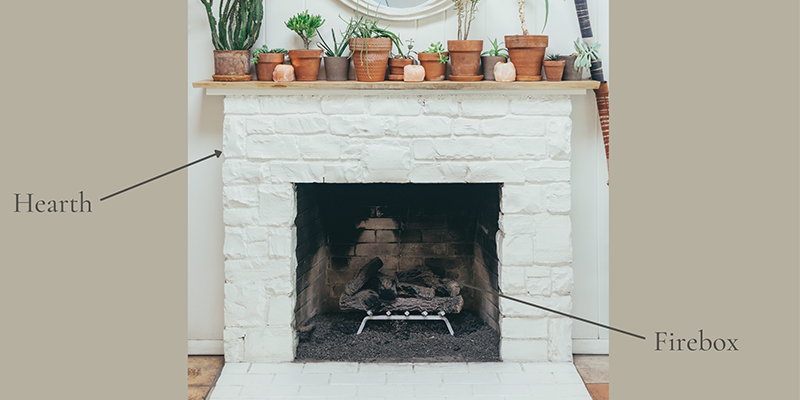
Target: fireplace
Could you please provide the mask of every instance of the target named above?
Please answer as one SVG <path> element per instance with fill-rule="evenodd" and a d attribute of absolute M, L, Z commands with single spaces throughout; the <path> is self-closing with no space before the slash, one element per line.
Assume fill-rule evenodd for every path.
<path fill-rule="evenodd" d="M 295 360 L 300 329 L 316 316 L 339 311 L 339 301 L 344 285 L 373 257 L 381 258 L 384 272 L 396 274 L 421 265 L 439 276 L 493 290 L 563 312 L 571 312 L 572 268 L 570 209 L 570 100 L 567 94 L 538 94 L 531 91 L 435 94 L 398 91 L 315 94 L 271 88 L 263 93 L 220 92 L 225 98 L 223 185 L 225 236 L 225 354 L 227 362 L 266 362 Z M 499 358 L 505 361 L 571 361 L 571 319 L 464 288 L 464 310 L 473 314 L 499 336 Z"/>

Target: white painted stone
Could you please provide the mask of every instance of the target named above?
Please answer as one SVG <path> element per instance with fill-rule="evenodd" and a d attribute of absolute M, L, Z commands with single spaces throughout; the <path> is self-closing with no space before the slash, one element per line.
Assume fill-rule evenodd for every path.
<path fill-rule="evenodd" d="M 569 182 L 571 177 L 570 174 L 570 168 L 545 168 L 539 167 L 531 163 L 525 165 L 525 176 L 527 182 L 536 183 L 563 182 Z"/>
<path fill-rule="evenodd" d="M 321 103 L 322 112 L 329 115 L 344 114 L 363 114 L 367 106 L 367 102 L 366 98 L 358 96 L 326 96 L 322 98 Z"/>
<path fill-rule="evenodd" d="M 324 163 L 274 161 L 270 163 L 271 178 L 273 183 L 309 183 L 322 182 L 324 175 Z"/>
<path fill-rule="evenodd" d="M 573 271 L 572 267 L 566 266 L 561 267 L 553 267 L 551 274 L 552 278 L 553 292 L 562 296 L 568 296 L 573 289 L 574 285 Z"/>
<path fill-rule="evenodd" d="M 231 186 L 223 187 L 223 208 L 239 208 L 254 207 L 258 205 L 258 190 L 256 185 L 249 185 L 245 186 Z"/>
<path fill-rule="evenodd" d="M 431 139 L 418 139 L 413 141 L 412 146 L 414 158 L 420 160 L 431 160 L 436 159 L 438 155 L 436 152 L 434 141 Z"/>
<path fill-rule="evenodd" d="M 246 134 L 271 134 L 275 133 L 275 119 L 278 117 L 272 116 L 257 115 L 259 116 L 248 116 L 246 120 Z"/>
<path fill-rule="evenodd" d="M 243 328 L 237 328 L 226 326 L 223 331 L 223 348 L 226 363 L 236 363 L 245 361 L 244 354 L 244 339 L 245 333 Z"/>
<path fill-rule="evenodd" d="M 409 169 L 367 169 L 365 172 L 365 181 L 375 183 L 404 183 L 409 181 Z"/>
<path fill-rule="evenodd" d="M 300 156 L 296 136 L 288 135 L 252 135 L 247 138 L 247 155 L 249 159 L 257 160 L 280 159 L 297 160 Z"/>
<path fill-rule="evenodd" d="M 276 296 L 270 298 L 267 324 L 270 326 L 290 326 L 293 324 L 294 316 L 294 300 L 288 296 Z"/>
<path fill-rule="evenodd" d="M 547 157 L 547 141 L 543 138 L 516 137 L 512 138 L 504 137 L 495 137 L 492 141 L 494 151 L 493 154 L 495 159 L 500 160 L 539 160 Z"/>
<path fill-rule="evenodd" d="M 437 156 L 436 159 L 470 160 L 491 159 L 492 153 L 492 143 L 491 139 L 485 138 L 461 137 L 454 139 L 434 139 L 434 145 Z"/>
<path fill-rule="evenodd" d="M 547 120 L 546 138 L 548 142 L 548 153 L 551 159 L 556 160 L 569 160 L 571 152 L 571 142 L 570 138 L 571 128 L 571 120 L 565 117 L 563 118 L 551 118 Z"/>
<path fill-rule="evenodd" d="M 554 183 L 546 186 L 544 193 L 546 193 L 545 202 L 547 209 L 550 213 L 568 213 L 571 208 L 571 185 L 567 183 Z"/>
<path fill-rule="evenodd" d="M 278 134 L 310 134 L 325 133 L 328 128 L 328 123 L 326 117 L 319 115 L 286 115 L 276 120 L 276 125 L 275 129 Z"/>
<path fill-rule="evenodd" d="M 545 120 L 541 117 L 508 116 L 503 118 L 490 119 L 481 121 L 481 131 L 484 135 L 491 136 L 544 136 L 545 132 Z"/>
<path fill-rule="evenodd" d="M 253 207 L 254 208 L 243 208 L 223 209 L 223 221 L 226 226 L 242 227 L 256 224 L 258 220 L 258 209 Z"/>
<path fill-rule="evenodd" d="M 457 100 L 449 95 L 445 97 L 429 97 L 423 98 L 424 107 L 423 105 L 424 115 L 437 115 L 451 117 L 457 117 L 459 113 L 459 105 Z"/>
<path fill-rule="evenodd" d="M 525 267 L 526 272 L 525 273 L 527 279 L 534 278 L 544 278 L 542 277 L 551 278 L 551 271 L 553 267 L 549 266 L 543 266 L 536 265 L 532 266 Z"/>
<path fill-rule="evenodd" d="M 267 242 L 254 242 L 247 245 L 247 250 L 246 254 L 248 259 L 262 259 L 268 257 L 269 253 L 269 247 Z"/>
<path fill-rule="evenodd" d="M 224 318 L 227 326 L 236 327 L 241 327 L 264 326 L 267 317 L 268 299 L 260 283 L 226 283 L 224 286 Z"/>
<path fill-rule="evenodd" d="M 551 292 L 551 286 L 552 280 L 550 277 L 538 278 L 531 278 L 527 276 L 527 266 L 526 268 L 526 287 L 527 291 L 530 295 L 539 296 L 550 296 Z"/>
<path fill-rule="evenodd" d="M 551 362 L 572 362 L 572 319 L 565 317 L 548 318 L 548 333 L 549 337 L 548 344 L 548 360 Z"/>
<path fill-rule="evenodd" d="M 571 228 L 570 216 L 561 215 L 537 214 L 535 217 L 537 233 L 534 239 L 534 261 L 538 264 L 551 264 L 568 263 L 572 261 Z"/>
<path fill-rule="evenodd" d="M 548 324 L 548 318 L 525 318 L 503 317 L 501 324 L 501 334 L 502 338 L 521 339 L 532 339 L 547 338 Z"/>
<path fill-rule="evenodd" d="M 458 163 L 448 162 L 446 163 L 414 163 L 411 168 L 409 178 L 411 182 L 420 183 L 443 183 L 466 182 L 467 166 L 465 163 Z"/>
<path fill-rule="evenodd" d="M 246 138 L 247 134 L 245 126 L 245 118 L 240 116 L 232 115 L 227 115 L 224 120 L 223 125 L 223 153 L 226 158 L 238 158 L 246 156 Z"/>
<path fill-rule="evenodd" d="M 264 289 L 268 296 L 275 296 L 294 295 L 295 283 L 295 277 L 293 272 L 287 280 L 285 277 L 277 277 L 267 280 L 264 285 Z"/>
<path fill-rule="evenodd" d="M 268 226 L 292 226 L 296 213 L 296 205 L 294 189 L 291 184 L 267 184 L 259 186 L 259 197 L 260 205 L 259 210 L 260 224 Z"/>
<path fill-rule="evenodd" d="M 257 97 L 253 96 L 225 96 L 223 102 L 224 112 L 226 115 L 231 114 L 257 114 L 259 111 Z"/>
<path fill-rule="evenodd" d="M 234 185 L 253 184 L 259 183 L 261 180 L 261 168 L 259 164 L 244 160 L 236 159 L 224 159 L 222 167 L 222 173 L 223 185 L 228 186 Z"/>
<path fill-rule="evenodd" d="M 477 183 L 484 182 L 496 182 L 521 183 L 525 181 L 524 172 L 524 167 L 522 162 L 503 161 L 489 161 L 487 162 L 475 162 L 468 164 L 468 171 L 467 178 L 469 182 Z"/>
<path fill-rule="evenodd" d="M 287 96 L 259 96 L 260 104 L 260 109 L 262 114 L 278 114 L 282 116 L 289 114 L 316 113 L 320 113 L 320 100 L 319 96 L 293 95 Z"/>
<path fill-rule="evenodd" d="M 452 134 L 458 136 L 481 135 L 482 131 L 481 125 L 481 121 L 476 119 L 459 118 L 453 120 L 451 125 L 452 129 Z"/>
<path fill-rule="evenodd" d="M 466 98 L 461 101 L 461 117 L 472 118 L 494 117 L 505 116 L 508 112 L 509 102 L 507 97 L 487 96 L 479 96 L 481 97 Z"/>
<path fill-rule="evenodd" d="M 294 358 L 294 347 L 295 349 L 294 331 L 289 327 L 267 327 L 265 328 L 255 328 L 247 330 L 248 334 L 244 341 L 244 355 L 249 362 L 291 362 Z"/>
<path fill-rule="evenodd" d="M 410 166 L 411 154 L 410 149 L 406 146 L 402 146 L 386 144 L 369 144 L 365 146 L 366 154 L 365 160 L 366 166 L 369 171 L 381 169 L 397 169 L 408 170 Z"/>
<path fill-rule="evenodd" d="M 357 162 L 342 162 L 344 163 L 330 164 L 324 164 L 324 182 L 329 183 L 358 183 L 364 181 L 364 171 L 362 165 Z"/>
<path fill-rule="evenodd" d="M 510 235 L 523 235 L 531 237 L 536 233 L 536 221 L 534 215 L 518 214 L 502 214 L 499 218 L 499 229 L 505 233 L 507 238 Z"/>
<path fill-rule="evenodd" d="M 312 136 L 302 136 L 297 138 L 298 147 L 304 160 L 335 160 L 340 158 L 344 141 L 339 137 L 328 135 L 316 135 Z"/>
<path fill-rule="evenodd" d="M 369 107 L 370 114 L 377 115 L 389 115 L 393 116 L 402 115 L 407 116 L 414 115 L 418 115 L 422 113 L 422 106 L 420 101 L 418 98 L 410 97 L 395 97 L 393 98 L 381 98 L 379 101 L 375 98 L 370 98 Z"/>
<path fill-rule="evenodd" d="M 500 346 L 500 355 L 502 360 L 507 362 L 512 361 L 543 362 L 548 360 L 548 341 L 544 339 L 502 339 Z"/>
<path fill-rule="evenodd" d="M 534 264 L 534 238 L 526 234 L 520 235 L 506 234 L 503 239 L 501 250 L 499 257 L 503 266 L 527 266 Z M 524 278 L 521 284 L 524 288 Z"/>
<path fill-rule="evenodd" d="M 268 247 L 268 254 L 271 259 L 291 259 L 294 253 L 295 247 L 293 244 L 293 238 L 291 229 L 285 227 L 281 228 L 268 228 L 268 237 L 267 241 Z"/>
<path fill-rule="evenodd" d="M 329 119 L 330 133 L 334 135 L 357 137 L 380 137 L 384 136 L 394 128 L 390 125 L 395 119 L 390 118 L 371 116 L 364 116 L 360 115 L 352 116 L 331 116 Z"/>
<path fill-rule="evenodd" d="M 501 202 L 500 206 L 501 212 L 505 214 L 522 213 L 532 214 L 544 211 L 544 199 L 542 186 L 538 185 L 511 185 L 505 184 L 502 188 Z"/>
<path fill-rule="evenodd" d="M 397 119 L 397 131 L 399 136 L 420 136 L 424 137 L 443 136 L 450 136 L 450 123 L 451 119 L 446 117 L 418 117 L 401 117 Z"/>
<path fill-rule="evenodd" d="M 572 109 L 572 105 L 568 96 L 531 96 L 523 98 L 512 98 L 509 110 L 511 114 L 528 115 L 554 115 L 552 116 L 562 115 L 566 116 L 570 115 Z"/>
<path fill-rule="evenodd" d="M 503 264 L 499 277 L 501 290 L 505 294 L 527 294 L 525 283 L 525 274 L 524 267 L 517 267 Z"/>
<path fill-rule="evenodd" d="M 245 256 L 247 248 L 244 229 L 232 227 L 225 227 L 225 233 L 223 249 L 223 254 L 230 259 L 239 259 Z"/>
<path fill-rule="evenodd" d="M 341 154 L 341 160 L 358 160 L 362 159 L 364 151 L 364 139 L 351 137 L 346 140 L 343 146 Z"/>
<path fill-rule="evenodd" d="M 267 232 L 268 232 L 267 228 L 259 226 L 249 226 L 245 228 L 246 235 L 246 239 L 248 243 L 264 241 L 268 240 L 267 239 Z"/>

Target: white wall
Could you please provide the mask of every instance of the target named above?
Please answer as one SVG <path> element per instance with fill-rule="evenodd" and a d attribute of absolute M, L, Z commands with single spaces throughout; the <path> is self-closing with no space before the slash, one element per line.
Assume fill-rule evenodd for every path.
<path fill-rule="evenodd" d="M 577 315 L 608 324 L 608 192 L 605 161 L 593 93 L 583 96 L 573 96 L 573 137 L 572 210 L 575 283 L 573 312 Z M 190 353 L 221 353 L 223 288 L 222 225 L 222 191 L 220 163 L 201 163 L 189 169 L 189 271 L 189 325 Z M 221 148 L 223 112 L 221 96 L 205 96 L 202 90 L 191 88 L 191 82 L 210 78 L 213 71 L 212 46 L 204 8 L 199 0 L 188 0 L 188 77 L 187 85 L 189 108 L 188 134 L 189 162 Z M 282 24 L 293 15 L 306 9 L 327 19 L 321 30 L 327 39 L 331 28 L 339 31 L 347 24 L 338 17 L 348 19 L 353 12 L 335 0 L 305 0 L 277 1 L 265 0 L 263 31 L 256 46 L 266 42 L 271 47 L 302 48 L 302 40 Z M 521 34 L 516 0 L 483 0 L 479 6 L 479 13 L 472 26 L 469 39 L 484 39 L 484 47 L 489 48 L 488 39 L 498 38 L 502 42 L 504 34 Z M 425 48 L 432 42 L 444 42 L 457 36 L 457 23 L 454 10 L 416 21 L 382 21 L 404 39 L 414 37 L 417 49 Z M 580 34 L 573 2 L 568 0 L 550 0 L 550 16 L 545 32 L 550 38 L 548 53 L 573 53 L 572 43 Z M 594 35 L 601 44 L 600 52 L 604 61 L 605 77 L 609 81 L 608 36 L 608 0 L 588 0 Z M 526 5 L 529 33 L 540 33 L 544 18 L 544 1 L 528 0 Z M 585 339 L 607 338 L 607 331 L 579 322 L 574 325 L 573 337 Z"/>

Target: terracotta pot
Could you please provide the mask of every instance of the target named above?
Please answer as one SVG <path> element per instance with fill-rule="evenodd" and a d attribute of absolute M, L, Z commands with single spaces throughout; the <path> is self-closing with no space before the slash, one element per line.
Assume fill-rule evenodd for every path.
<path fill-rule="evenodd" d="M 326 81 L 347 81 L 348 77 L 350 62 L 349 57 L 325 57 L 325 61 L 324 66 L 326 74 Z"/>
<path fill-rule="evenodd" d="M 390 52 L 392 47 L 392 41 L 388 38 L 350 38 L 349 45 L 352 55 L 357 81 L 375 82 L 384 81 Z"/>
<path fill-rule="evenodd" d="M 576 71 L 574 68 L 574 64 L 577 58 L 577 54 L 571 55 L 562 55 L 558 58 L 565 61 L 564 73 L 562 79 L 566 81 L 571 81 L 582 80 L 583 71 Z"/>
<path fill-rule="evenodd" d="M 509 52 L 510 60 L 516 67 L 518 81 L 537 81 L 542 79 L 541 73 L 542 63 L 548 43 L 548 35 L 511 35 L 505 37 L 505 45 Z"/>
<path fill-rule="evenodd" d="M 451 60 L 452 75 L 459 76 L 476 76 L 480 74 L 481 53 L 483 49 L 483 40 L 448 40 L 447 45 Z"/>
<path fill-rule="evenodd" d="M 314 50 L 289 50 L 289 56 L 295 71 L 295 77 L 297 81 L 316 81 L 318 76 L 321 60 L 322 49 L 318 49 Z"/>
<path fill-rule="evenodd" d="M 257 80 L 262 81 L 273 81 L 273 72 L 276 66 L 284 62 L 285 56 L 283 53 L 260 53 L 256 67 Z"/>
<path fill-rule="evenodd" d="M 245 76 L 249 74 L 250 66 L 250 60 L 251 56 L 249 50 L 214 50 L 214 62 L 215 70 L 214 75 L 221 76 Z M 214 80 L 218 80 L 215 76 Z"/>
<path fill-rule="evenodd" d="M 439 62 L 440 58 L 438 53 L 418 53 L 418 59 L 425 70 L 425 81 L 439 81 L 444 80 L 447 63 L 442 64 Z M 448 52 L 442 53 L 447 57 Z"/>
<path fill-rule="evenodd" d="M 550 60 L 543 61 L 546 79 L 548 81 L 553 81 L 557 82 L 562 80 L 562 76 L 564 72 L 565 61 L 563 60 L 554 61 Z"/>
<path fill-rule="evenodd" d="M 411 65 L 414 59 L 390 58 L 389 61 L 389 80 L 396 81 L 400 81 L 404 80 L 404 67 L 407 65 Z"/>
<path fill-rule="evenodd" d="M 500 62 L 505 63 L 507 58 L 504 56 L 482 56 L 482 67 L 484 78 L 484 80 L 488 80 L 491 81 L 495 80 L 494 75 L 494 65 Z"/>

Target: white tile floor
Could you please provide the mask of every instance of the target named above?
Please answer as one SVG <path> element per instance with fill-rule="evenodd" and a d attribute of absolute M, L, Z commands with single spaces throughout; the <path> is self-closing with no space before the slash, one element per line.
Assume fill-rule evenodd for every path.
<path fill-rule="evenodd" d="M 410 399 L 417 400 L 452 399 L 511 400 L 534 399 L 569 400 L 592 400 L 573 363 L 523 363 L 499 362 L 495 363 L 418 363 L 396 364 L 354 363 L 230 363 L 226 363 L 209 400 L 270 399 L 372 399 L 389 400 Z"/>

